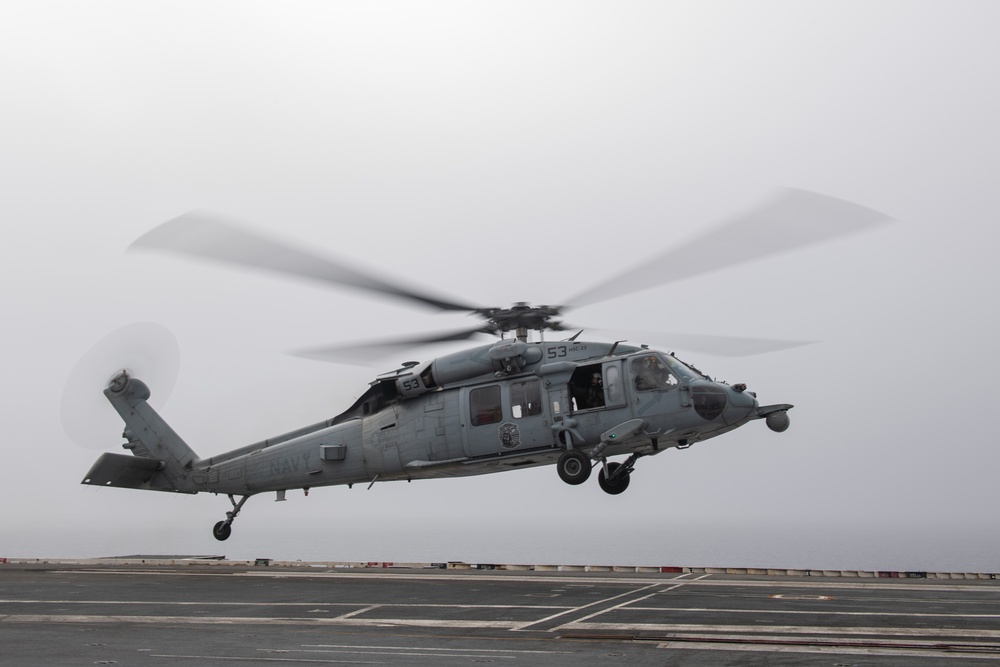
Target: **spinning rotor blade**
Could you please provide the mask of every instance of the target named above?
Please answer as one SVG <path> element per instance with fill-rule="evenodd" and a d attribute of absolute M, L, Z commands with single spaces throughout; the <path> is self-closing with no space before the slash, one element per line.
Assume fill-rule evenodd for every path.
<path fill-rule="evenodd" d="M 588 305 L 648 288 L 662 285 L 793 249 L 819 243 L 872 228 L 892 219 L 885 214 L 841 199 L 797 189 L 783 189 L 772 200 L 738 217 L 721 227 L 598 285 L 566 302 L 574 307 Z"/>
<path fill-rule="evenodd" d="M 124 425 L 120 417 L 103 394 L 108 382 L 115 374 L 124 369 L 147 384 L 150 389 L 150 404 L 158 409 L 165 403 L 175 384 L 179 368 L 179 348 L 176 340 L 166 327 L 150 322 L 138 322 L 119 328 L 100 340 L 83 355 L 68 377 L 61 398 L 60 413 L 63 429 L 71 440 L 82 447 L 93 449 L 106 449 L 120 443 Z"/>
<path fill-rule="evenodd" d="M 364 365 L 365 357 L 381 358 L 393 353 L 411 349 L 417 346 L 445 342 L 468 340 L 479 334 L 486 333 L 482 327 L 474 329 L 458 331 L 434 335 L 429 335 L 389 340 L 367 342 L 350 345 L 304 349 L 288 352 L 293 356 L 315 360 L 340 363 L 344 362 Z"/>
<path fill-rule="evenodd" d="M 629 335 L 630 343 L 656 344 L 669 349 L 675 349 L 727 357 L 743 357 L 785 350 L 812 344 L 816 341 L 795 341 L 771 339 L 667 332 L 628 332 L 624 334 L 619 330 L 609 334 L 618 336 Z M 592 329 L 588 331 L 603 331 Z"/>
<path fill-rule="evenodd" d="M 129 249 L 152 249 L 189 255 L 341 285 L 406 299 L 443 310 L 474 311 L 474 307 L 445 300 L 397 285 L 350 266 L 340 260 L 327 259 L 264 237 L 244 229 L 215 215 L 192 211 L 155 227 L 130 245 Z"/>

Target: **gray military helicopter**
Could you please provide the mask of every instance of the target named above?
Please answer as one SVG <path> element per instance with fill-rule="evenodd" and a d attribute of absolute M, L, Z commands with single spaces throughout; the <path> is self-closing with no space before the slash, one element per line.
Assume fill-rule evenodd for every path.
<path fill-rule="evenodd" d="M 611 495 L 625 492 L 638 461 L 671 448 L 683 449 L 761 419 L 776 433 L 789 428 L 788 403 L 761 405 L 746 385 L 718 382 L 675 355 L 624 342 L 579 341 L 580 332 L 563 339 L 545 341 L 545 333 L 568 331 L 559 318 L 568 307 L 517 303 L 507 308 L 475 307 L 426 294 L 253 233 L 216 217 L 190 213 L 162 224 L 133 243 L 134 248 L 168 251 L 362 289 L 449 311 L 472 312 L 485 320 L 474 328 L 435 336 L 377 342 L 373 347 L 387 349 L 435 342 L 468 340 L 484 333 L 500 336 L 495 342 L 444 355 L 422 363 L 410 362 L 376 377 L 356 402 L 337 416 L 221 454 L 201 459 L 149 404 L 150 388 L 126 369 L 116 373 L 102 391 L 125 423 L 123 447 L 131 454 L 102 453 L 85 477 L 82 484 L 183 493 L 226 493 L 233 508 L 212 529 L 217 540 L 229 539 L 234 521 L 249 497 L 271 491 L 282 501 L 288 490 L 329 486 L 475 475 L 553 464 L 562 480 L 574 486 L 586 482 L 596 467 L 599 487 Z M 888 219 L 885 215 L 849 202 L 800 190 L 783 190 L 776 198 L 711 233 L 589 289 L 566 303 L 580 306 L 869 228 Z M 711 344 L 763 351 L 801 343 L 707 336 Z M 335 347 L 301 351 L 302 356 L 334 360 L 348 348 Z"/>

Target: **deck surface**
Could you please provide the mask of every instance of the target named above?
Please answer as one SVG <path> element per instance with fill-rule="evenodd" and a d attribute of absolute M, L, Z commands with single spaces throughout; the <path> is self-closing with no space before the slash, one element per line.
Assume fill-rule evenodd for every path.
<path fill-rule="evenodd" d="M 196 563 L 175 565 L 67 564 L 0 564 L 0 665 L 232 665 L 236 664 L 473 665 L 680 665 L 981 665 L 1000 660 L 1000 580 L 854 579 L 675 573 L 514 572 L 504 571 L 306 567 L 212 566 Z"/>

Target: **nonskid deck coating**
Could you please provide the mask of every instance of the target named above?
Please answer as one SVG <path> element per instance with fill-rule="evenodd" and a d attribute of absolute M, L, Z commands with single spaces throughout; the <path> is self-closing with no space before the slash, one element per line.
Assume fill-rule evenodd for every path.
<path fill-rule="evenodd" d="M 243 662 L 426 664 L 464 664 L 481 661 L 554 665 L 605 664 L 612 655 L 636 664 L 663 664 L 667 656 L 682 656 L 686 665 L 716 664 L 725 657 L 749 665 L 788 658 L 788 664 L 830 664 L 831 655 L 866 656 L 864 664 L 982 664 L 984 660 L 1000 660 L 1000 586 L 994 578 L 960 580 L 757 575 L 698 572 L 613 572 L 407 567 L 347 567 L 328 564 L 268 564 L 140 559 L 136 561 L 14 562 L 0 565 L 0 645 L 24 650 L 3 650 L 0 664 L 74 664 L 82 656 L 125 664 L 164 664 L 186 660 L 208 665 Z"/>

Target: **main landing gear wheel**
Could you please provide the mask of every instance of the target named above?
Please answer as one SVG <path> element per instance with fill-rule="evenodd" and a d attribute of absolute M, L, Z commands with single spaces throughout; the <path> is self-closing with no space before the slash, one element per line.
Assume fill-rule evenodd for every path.
<path fill-rule="evenodd" d="M 578 450 L 568 450 L 561 455 L 557 463 L 557 470 L 561 479 L 568 484 L 575 485 L 581 484 L 587 480 L 591 473 L 591 466 L 590 459 L 584 454 Z"/>
<path fill-rule="evenodd" d="M 232 531 L 231 524 L 225 521 L 218 521 L 213 528 L 213 536 L 220 541 L 226 541 L 230 536 Z"/>
<path fill-rule="evenodd" d="M 602 490 L 609 494 L 616 495 L 622 493 L 628 487 L 630 480 L 630 475 L 628 471 L 623 471 L 617 475 L 614 474 L 622 464 L 615 462 L 607 463 L 607 477 L 603 468 L 599 471 L 598 478 L 598 483 Z"/>

